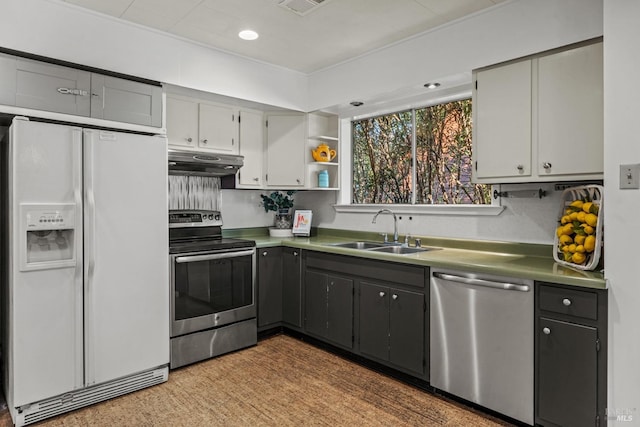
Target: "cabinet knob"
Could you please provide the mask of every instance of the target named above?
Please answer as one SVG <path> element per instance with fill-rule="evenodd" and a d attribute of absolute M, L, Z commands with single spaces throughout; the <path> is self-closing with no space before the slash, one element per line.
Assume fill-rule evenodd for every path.
<path fill-rule="evenodd" d="M 386 296 L 385 295 L 385 292 L 381 291 L 380 293 L 379 291 L 379 296 L 382 297 Z"/>
<path fill-rule="evenodd" d="M 392 297 L 393 300 L 397 300 L 398 299 L 398 295 L 397 294 L 393 294 Z"/>
<path fill-rule="evenodd" d="M 566 298 L 564 300 L 563 298 L 562 304 L 566 306 L 570 306 L 572 303 L 570 299 Z"/>
<path fill-rule="evenodd" d="M 520 164 L 518 166 L 517 164 L 517 168 L 519 171 L 523 171 L 524 170 L 524 166 Z"/>
<path fill-rule="evenodd" d="M 294 251 L 293 254 L 293 256 L 298 256 L 298 252 L 296 251 Z"/>
<path fill-rule="evenodd" d="M 296 181 L 299 185 L 301 182 L 301 180 L 300 179 L 296 179 Z"/>
<path fill-rule="evenodd" d="M 552 165 L 552 164 L 548 162 L 544 162 L 543 164 L 543 168 L 547 170 L 551 169 Z"/>
<path fill-rule="evenodd" d="M 550 335 L 551 331 L 548 327 L 544 327 L 543 329 L 543 333 L 546 335 Z"/>
<path fill-rule="evenodd" d="M 258 177 L 254 177 L 253 179 L 256 183 L 257 181 L 258 183 L 259 179 Z"/>
<path fill-rule="evenodd" d="M 191 141 L 192 143 L 192 139 L 193 138 L 190 137 L 186 138 L 186 141 L 190 143 Z"/>
<path fill-rule="evenodd" d="M 265 250 L 262 254 L 262 256 L 267 256 L 268 254 L 267 250 L 266 252 Z"/>
<path fill-rule="evenodd" d="M 207 139 L 203 139 L 202 141 L 205 145 L 206 143 L 207 145 L 208 141 Z"/>

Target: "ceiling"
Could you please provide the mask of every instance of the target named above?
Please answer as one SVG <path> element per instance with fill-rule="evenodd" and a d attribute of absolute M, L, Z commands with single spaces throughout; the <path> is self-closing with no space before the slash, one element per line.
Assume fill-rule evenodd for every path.
<path fill-rule="evenodd" d="M 68 3 L 159 30 L 212 47 L 305 73 L 311 73 L 423 32 L 509 0 L 62 0 Z M 238 38 L 238 31 L 249 28 L 257 31 L 261 37 L 253 41 L 245 41 Z"/>

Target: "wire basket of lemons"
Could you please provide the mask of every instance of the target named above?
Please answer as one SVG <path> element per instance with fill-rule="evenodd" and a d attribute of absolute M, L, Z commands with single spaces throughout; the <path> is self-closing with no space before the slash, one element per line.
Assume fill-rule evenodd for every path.
<path fill-rule="evenodd" d="M 593 270 L 598 267 L 603 245 L 603 187 L 599 185 L 587 185 L 568 188 L 562 193 L 562 204 L 554 240 L 554 259 L 557 263 L 581 270 Z"/>

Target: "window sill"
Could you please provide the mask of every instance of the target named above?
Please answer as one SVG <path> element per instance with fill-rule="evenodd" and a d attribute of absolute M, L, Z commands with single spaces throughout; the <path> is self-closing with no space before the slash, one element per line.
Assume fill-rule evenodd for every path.
<path fill-rule="evenodd" d="M 428 215 L 438 215 L 479 216 L 495 216 L 500 215 L 505 208 L 504 206 L 484 205 L 378 205 L 372 204 L 348 205 L 334 204 L 333 207 L 336 212 L 341 213 L 375 213 L 382 209 L 391 209 L 395 214 Z"/>

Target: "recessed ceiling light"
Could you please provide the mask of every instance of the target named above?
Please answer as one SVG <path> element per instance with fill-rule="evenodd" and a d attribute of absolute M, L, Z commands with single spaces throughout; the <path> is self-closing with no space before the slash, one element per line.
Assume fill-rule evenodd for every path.
<path fill-rule="evenodd" d="M 254 40 L 258 38 L 259 37 L 258 33 L 252 30 L 243 30 L 238 33 L 239 38 L 243 39 L 244 40 Z"/>
<path fill-rule="evenodd" d="M 434 89 L 440 86 L 440 83 L 434 82 L 432 83 L 428 83 L 424 84 L 424 88 L 425 87 L 428 89 Z"/>
<path fill-rule="evenodd" d="M 349 105 L 355 106 L 353 107 L 358 107 L 363 105 L 363 102 L 359 101 L 353 101 L 349 103 L 351 104 Z"/>

